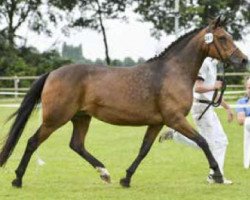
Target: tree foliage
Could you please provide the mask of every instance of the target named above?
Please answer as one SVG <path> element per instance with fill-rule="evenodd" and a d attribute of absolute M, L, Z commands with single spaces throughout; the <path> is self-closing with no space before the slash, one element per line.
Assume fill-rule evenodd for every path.
<path fill-rule="evenodd" d="M 208 18 L 212 18 L 221 15 L 227 18 L 228 22 L 228 31 L 232 33 L 235 39 L 242 39 L 242 31 L 246 25 L 250 23 L 250 2 L 246 0 L 199 0 L 195 1 L 191 0 L 187 1 L 186 0 L 180 1 L 180 14 L 179 23 L 181 29 L 189 29 L 190 27 L 197 26 L 199 27 L 207 24 Z M 153 32 L 157 35 L 159 31 L 163 31 L 168 34 L 174 32 L 174 14 L 175 0 L 171 0 L 167 1 L 163 0 L 135 0 L 136 4 L 135 12 L 138 13 L 142 16 L 142 21 L 146 21 L 154 23 L 154 28 Z M 190 4 L 187 4 L 188 1 Z"/>
<path fill-rule="evenodd" d="M 23 76 L 40 75 L 46 72 L 51 71 L 63 65 L 64 64 L 70 63 L 72 61 L 65 59 L 64 60 L 56 50 L 52 50 L 45 52 L 41 53 L 36 49 L 32 47 L 9 48 L 8 46 L 4 46 L 0 45 L 1 46 L 0 51 L 0 76 Z"/>
<path fill-rule="evenodd" d="M 55 24 L 57 23 L 58 14 L 55 10 L 51 9 L 45 9 L 46 7 L 45 1 L 41 0 L 0 0 L 0 22 L 3 26 L 0 31 L 0 35 L 8 41 L 9 45 L 13 47 L 15 44 L 15 38 L 24 39 L 23 36 L 17 35 L 17 30 L 25 23 L 29 25 L 29 29 L 39 33 L 44 32 L 50 35 L 51 31 L 48 27 L 49 22 Z"/>
<path fill-rule="evenodd" d="M 123 65 L 126 66 L 132 66 L 136 64 L 134 60 L 133 59 L 129 57 L 125 57 L 123 61 Z"/>

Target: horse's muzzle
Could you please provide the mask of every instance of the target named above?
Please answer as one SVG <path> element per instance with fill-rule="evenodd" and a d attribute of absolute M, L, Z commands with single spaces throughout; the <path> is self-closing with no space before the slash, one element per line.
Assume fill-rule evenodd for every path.
<path fill-rule="evenodd" d="M 231 55 L 228 61 L 229 61 L 230 64 L 236 67 L 246 68 L 246 66 L 248 63 L 248 57 L 242 53 L 240 52 L 242 51 L 237 51 Z"/>

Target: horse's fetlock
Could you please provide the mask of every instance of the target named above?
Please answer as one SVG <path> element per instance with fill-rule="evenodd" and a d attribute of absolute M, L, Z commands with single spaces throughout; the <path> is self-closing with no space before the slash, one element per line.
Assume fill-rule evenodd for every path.
<path fill-rule="evenodd" d="M 128 178 L 132 177 L 132 176 L 134 173 L 134 171 L 130 171 L 129 169 L 127 170 L 126 171 L 126 177 Z"/>
<path fill-rule="evenodd" d="M 12 182 L 12 186 L 17 188 L 21 188 L 22 186 L 22 179 L 16 178 L 18 179 L 14 179 Z"/>
<path fill-rule="evenodd" d="M 20 177 L 22 173 L 21 172 L 20 170 L 15 170 L 16 177 Z"/>

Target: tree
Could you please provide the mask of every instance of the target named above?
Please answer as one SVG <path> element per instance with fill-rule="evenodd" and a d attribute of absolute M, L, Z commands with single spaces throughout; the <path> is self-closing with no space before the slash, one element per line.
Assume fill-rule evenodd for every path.
<path fill-rule="evenodd" d="M 123 62 L 122 61 L 118 59 L 114 59 L 113 61 L 112 59 L 111 65 L 116 67 L 123 66 Z"/>
<path fill-rule="evenodd" d="M 17 48 L 9 47 L 9 45 L 5 45 L 4 46 L 0 38 L 0 76 L 12 76 L 17 75 L 22 76 L 27 75 L 31 76 L 32 75 L 40 75 L 46 72 L 48 72 L 62 66 L 62 65 L 71 63 L 70 60 L 63 59 L 60 55 L 56 50 L 52 50 L 41 53 L 34 47 L 21 47 Z"/>
<path fill-rule="evenodd" d="M 103 59 L 97 58 L 95 62 L 94 63 L 94 64 L 104 66 L 105 65 L 105 61 L 101 60 Z"/>
<path fill-rule="evenodd" d="M 123 63 L 124 66 L 132 66 L 136 64 L 134 60 L 130 57 L 125 57 Z"/>
<path fill-rule="evenodd" d="M 15 38 L 22 38 L 22 36 L 17 35 L 17 30 L 27 21 L 30 29 L 37 32 L 45 32 L 49 34 L 51 30 L 47 29 L 48 21 L 56 23 L 56 11 L 47 12 L 43 10 L 43 14 L 40 9 L 43 4 L 43 0 L 0 0 L 0 20 L 1 24 L 7 24 L 4 28 L 0 30 L 0 35 L 6 38 L 10 46 L 13 47 L 15 44 Z M 45 16 L 48 17 L 48 20 L 45 20 Z"/>
<path fill-rule="evenodd" d="M 104 24 L 104 20 L 109 19 L 123 19 L 125 10 L 127 5 L 133 1 L 131 0 L 81 0 L 77 1 L 75 0 L 71 1 L 63 0 L 49 0 L 49 4 L 53 5 L 60 9 L 68 12 L 69 27 L 74 27 L 89 28 L 97 31 L 102 33 L 105 50 L 106 63 L 109 65 L 111 64 L 110 55 L 109 57 L 108 41 L 106 33 L 106 29 Z M 80 13 L 77 17 L 75 13 Z"/>
<path fill-rule="evenodd" d="M 197 0 L 195 4 L 194 1 L 190 0 L 191 5 L 185 0 L 180 1 L 180 14 L 179 23 L 181 29 L 189 29 L 190 27 L 206 25 L 208 18 L 213 17 L 220 15 L 227 18 L 230 23 L 228 23 L 228 31 L 233 34 L 234 39 L 241 39 L 242 35 L 244 29 L 246 25 L 250 23 L 250 2 L 246 0 L 236 1 L 238 0 Z M 175 0 L 171 0 L 167 1 L 163 0 L 135 0 L 136 4 L 135 12 L 141 14 L 144 21 L 152 22 L 154 24 L 154 28 L 153 33 L 156 35 L 163 31 L 168 34 L 174 32 L 174 20 L 173 18 L 174 14 Z"/>

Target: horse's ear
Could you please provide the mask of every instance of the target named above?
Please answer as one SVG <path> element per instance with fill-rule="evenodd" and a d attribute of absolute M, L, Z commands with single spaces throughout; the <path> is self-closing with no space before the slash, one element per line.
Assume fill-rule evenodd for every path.
<path fill-rule="evenodd" d="M 209 17 L 208 20 L 208 25 L 209 31 L 212 31 L 214 23 L 214 19 L 211 17 Z"/>
<path fill-rule="evenodd" d="M 221 26 L 225 26 L 227 23 L 227 18 L 225 17 L 221 17 L 221 21 L 220 24 Z"/>
<path fill-rule="evenodd" d="M 210 31 L 217 28 L 219 25 L 220 27 L 221 20 L 221 16 L 218 16 L 218 17 L 214 19 L 210 18 L 208 20 L 209 25 L 209 29 Z"/>
<path fill-rule="evenodd" d="M 214 29 L 221 25 L 221 16 L 219 16 L 215 19 L 214 28 Z"/>

